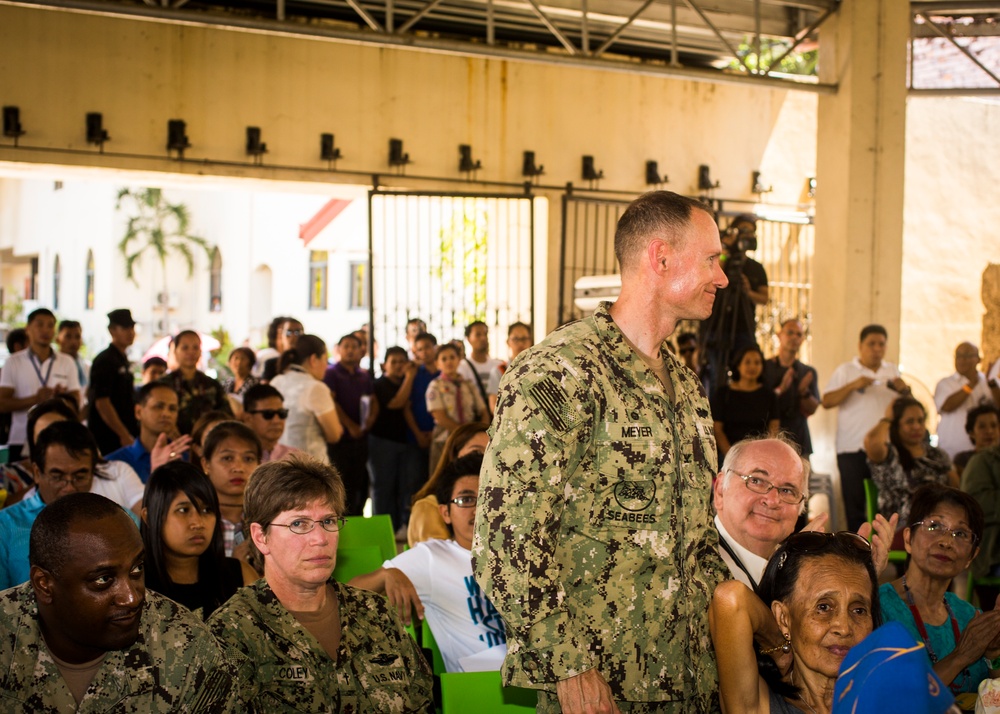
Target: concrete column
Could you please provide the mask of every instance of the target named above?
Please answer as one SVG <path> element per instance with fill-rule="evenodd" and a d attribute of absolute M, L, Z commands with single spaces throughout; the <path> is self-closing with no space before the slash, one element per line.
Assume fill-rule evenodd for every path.
<path fill-rule="evenodd" d="M 819 97 L 817 139 L 817 180 L 818 186 L 814 275 L 813 353 L 822 388 L 837 365 L 856 355 L 860 327 L 871 322 L 883 323 L 889 332 L 888 360 L 898 361 L 903 230 L 907 44 L 910 18 L 909 3 L 896 0 L 843 0 L 838 12 L 823 25 L 820 32 L 820 80 L 838 84 L 837 95 Z M 817 467 L 832 473 L 834 412 L 820 413 L 814 420 L 814 431 L 820 438 Z"/>

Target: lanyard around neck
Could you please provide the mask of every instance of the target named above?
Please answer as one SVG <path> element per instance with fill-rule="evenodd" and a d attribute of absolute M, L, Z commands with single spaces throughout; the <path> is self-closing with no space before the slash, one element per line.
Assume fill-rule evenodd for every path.
<path fill-rule="evenodd" d="M 41 368 L 41 362 L 38 361 L 33 351 L 29 350 L 29 359 L 39 380 L 41 387 L 46 387 L 50 377 L 55 360 L 55 354 L 51 354 L 49 358 L 49 362 L 47 370 L 43 379 Z"/>

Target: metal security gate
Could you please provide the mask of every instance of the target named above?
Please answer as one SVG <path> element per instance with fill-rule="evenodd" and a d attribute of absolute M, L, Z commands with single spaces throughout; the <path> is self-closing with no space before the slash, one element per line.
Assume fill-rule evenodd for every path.
<path fill-rule="evenodd" d="M 616 274 L 619 269 L 614 253 L 614 235 L 618 219 L 628 205 L 629 201 L 584 197 L 567 193 L 562 196 L 562 229 L 560 255 L 558 325 L 584 317 L 585 312 L 574 305 L 574 286 L 577 280 L 585 276 Z"/>
<path fill-rule="evenodd" d="M 792 317 L 801 319 L 808 332 L 812 315 L 812 258 L 814 250 L 814 231 L 811 215 L 805 212 L 758 205 L 735 206 L 733 201 L 715 201 L 713 207 L 718 211 L 720 230 L 724 230 L 735 215 L 756 210 L 758 247 L 752 256 L 763 265 L 768 275 L 770 297 L 767 305 L 757 307 L 757 340 L 767 355 L 775 354 L 778 346 L 777 335 L 782 321 Z M 562 199 L 562 230 L 560 254 L 559 325 L 583 317 L 586 313 L 574 305 L 574 285 L 581 277 L 619 273 L 613 247 L 617 220 L 628 205 L 628 201 L 580 196 L 567 192 Z M 809 362 L 811 341 L 807 336 L 799 357 Z M 697 321 L 685 321 L 676 331 L 697 331 Z"/>
<path fill-rule="evenodd" d="M 390 345 L 406 346 L 405 329 L 408 319 L 421 318 L 440 343 L 463 337 L 465 325 L 474 320 L 483 320 L 489 327 L 492 354 L 504 356 L 507 325 L 518 320 L 531 324 L 534 304 L 534 203 L 530 194 L 452 194 L 429 192 L 398 192 L 374 190 L 369 193 L 369 241 L 370 319 L 379 355 Z"/>

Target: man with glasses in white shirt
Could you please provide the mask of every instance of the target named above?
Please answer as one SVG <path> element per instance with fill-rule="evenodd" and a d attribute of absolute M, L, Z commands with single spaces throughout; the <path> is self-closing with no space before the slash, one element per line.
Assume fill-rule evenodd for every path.
<path fill-rule="evenodd" d="M 714 486 L 715 525 L 719 532 L 719 552 L 734 578 L 755 590 L 770 556 L 781 542 L 793 533 L 798 516 L 804 512 L 808 498 L 809 463 L 799 455 L 798 447 L 783 435 L 775 438 L 750 438 L 735 443 L 727 454 Z M 877 570 L 883 570 L 898 516 L 888 520 L 879 514 L 874 522 L 873 555 Z M 812 530 L 824 530 L 827 514 L 821 514 L 805 527 Z M 867 523 L 858 530 L 859 534 L 867 538 L 872 533 L 872 525 Z"/>

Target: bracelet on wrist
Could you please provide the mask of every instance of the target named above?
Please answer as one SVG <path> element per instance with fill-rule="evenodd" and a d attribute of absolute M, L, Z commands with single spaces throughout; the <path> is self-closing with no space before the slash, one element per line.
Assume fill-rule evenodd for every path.
<path fill-rule="evenodd" d="M 1000 670 L 1000 657 L 992 659 L 986 658 L 984 655 L 984 660 L 985 658 L 989 669 L 994 671 L 996 670 Z"/>
<path fill-rule="evenodd" d="M 968 384 L 967 384 L 962 387 L 962 391 L 966 394 L 968 395 L 972 393 L 973 392 L 973 388 Z"/>

